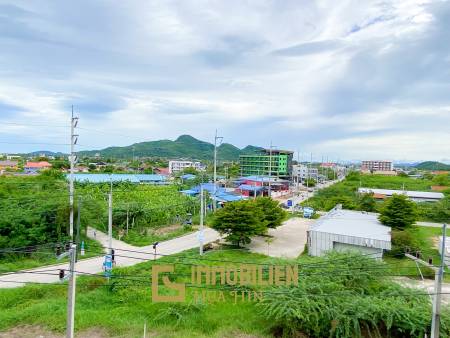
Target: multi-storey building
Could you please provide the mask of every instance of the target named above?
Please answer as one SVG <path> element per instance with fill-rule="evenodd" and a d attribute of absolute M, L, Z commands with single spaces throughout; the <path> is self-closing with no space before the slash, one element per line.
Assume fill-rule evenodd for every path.
<path fill-rule="evenodd" d="M 240 163 L 241 176 L 274 176 L 283 179 L 290 180 L 292 176 L 292 164 L 293 152 L 284 150 L 268 149 L 263 149 L 260 153 L 248 155 L 240 155 L 239 159 Z"/>
<path fill-rule="evenodd" d="M 294 165 L 293 168 L 293 173 L 292 175 L 294 184 L 295 183 L 299 183 L 304 182 L 308 177 L 317 181 L 318 180 L 319 172 L 318 168 L 310 167 L 304 164 L 300 164 L 298 165 Z"/>
<path fill-rule="evenodd" d="M 196 161 L 191 161 L 175 160 L 173 161 L 169 161 L 168 167 L 169 171 L 169 173 L 173 173 L 182 171 L 185 169 L 189 168 L 193 168 L 199 171 L 201 171 L 205 170 L 205 166 L 200 162 Z"/>
<path fill-rule="evenodd" d="M 368 160 L 366 161 L 362 161 L 361 170 L 364 171 L 372 171 L 370 172 L 379 171 L 393 171 L 393 163 L 392 161 L 380 160 Z"/>

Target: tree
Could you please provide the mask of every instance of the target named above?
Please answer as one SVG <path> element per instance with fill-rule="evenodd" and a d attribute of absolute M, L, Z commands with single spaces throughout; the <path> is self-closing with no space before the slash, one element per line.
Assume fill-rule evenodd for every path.
<path fill-rule="evenodd" d="M 434 221 L 441 222 L 450 222 L 450 197 L 445 197 L 445 198 L 438 202 L 433 204 L 433 212 L 432 217 Z"/>
<path fill-rule="evenodd" d="M 309 187 L 314 187 L 316 184 L 316 180 L 312 178 L 308 178 L 307 180 L 306 178 L 304 185 L 308 186 Z"/>
<path fill-rule="evenodd" d="M 287 218 L 287 212 L 280 207 L 278 202 L 269 197 L 258 197 L 254 202 L 256 206 L 260 208 L 262 212 L 263 216 L 261 220 L 262 223 L 265 223 L 268 228 L 275 228 L 281 225 L 283 221 Z"/>
<path fill-rule="evenodd" d="M 436 185 L 443 186 L 450 185 L 450 180 L 449 175 L 445 174 L 439 174 L 441 175 L 436 175 L 432 180 L 432 182 Z"/>
<path fill-rule="evenodd" d="M 376 211 L 376 201 L 374 197 L 373 196 L 373 192 L 369 193 L 365 193 L 360 195 L 359 198 L 359 206 L 360 210 L 366 211 L 368 212 L 372 212 Z"/>
<path fill-rule="evenodd" d="M 387 199 L 382 205 L 380 214 L 379 218 L 380 222 L 388 226 L 399 229 L 404 229 L 413 225 L 417 219 L 417 207 L 413 202 L 409 200 L 407 196 L 394 194 L 392 197 Z"/>
<path fill-rule="evenodd" d="M 226 240 L 238 246 L 242 244 L 247 244 L 251 242 L 251 237 L 265 232 L 267 225 L 260 220 L 264 219 L 264 214 L 254 201 L 250 200 L 241 201 L 228 203 L 221 209 L 216 212 L 212 221 L 212 228 L 223 234 L 227 234 Z"/>
<path fill-rule="evenodd" d="M 328 202 L 327 209 L 329 210 L 333 208 L 338 204 L 341 204 L 343 209 L 354 210 L 357 206 L 354 200 L 354 198 L 347 196 L 335 196 L 337 197 L 332 197 Z"/>

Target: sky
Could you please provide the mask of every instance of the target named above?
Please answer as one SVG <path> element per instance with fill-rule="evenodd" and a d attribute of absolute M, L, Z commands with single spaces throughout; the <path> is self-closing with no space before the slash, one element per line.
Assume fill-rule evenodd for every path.
<path fill-rule="evenodd" d="M 205 141 L 213 142 L 215 128 L 226 142 L 242 147 L 249 144 L 268 147 L 272 140 L 275 147 L 297 151 L 300 158 L 340 160 L 384 159 L 417 161 L 422 160 L 450 160 L 450 1 L 399 1 L 300 1 L 185 0 L 171 1 L 132 0 L 128 1 L 84 0 L 74 1 L 0 0 L 0 153 L 25 152 L 39 150 L 68 151 L 71 105 L 78 119 L 79 149 L 94 149 L 160 139 L 176 139 L 179 135 L 188 134 Z"/>

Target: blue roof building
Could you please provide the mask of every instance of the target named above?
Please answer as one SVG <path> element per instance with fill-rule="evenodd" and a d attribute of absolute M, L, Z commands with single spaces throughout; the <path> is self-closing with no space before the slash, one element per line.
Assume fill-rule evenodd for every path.
<path fill-rule="evenodd" d="M 165 175 L 143 174 L 94 174 L 78 173 L 74 173 L 74 181 L 78 182 L 87 183 L 107 183 L 114 182 L 112 183 L 121 182 L 127 182 L 139 184 L 163 184 L 167 183 L 167 179 Z M 67 173 L 66 178 L 68 178 L 71 176 Z"/>

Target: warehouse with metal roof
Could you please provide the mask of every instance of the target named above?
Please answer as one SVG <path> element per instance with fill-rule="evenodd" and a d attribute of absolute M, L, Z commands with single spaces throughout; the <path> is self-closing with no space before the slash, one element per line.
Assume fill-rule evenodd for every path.
<path fill-rule="evenodd" d="M 438 201 L 444 197 L 444 193 L 434 192 L 415 191 L 397 190 L 385 189 L 363 188 L 359 188 L 358 191 L 360 194 L 367 193 L 373 193 L 375 198 L 382 199 L 389 197 L 395 194 L 401 195 L 405 195 L 411 200 L 417 202 L 431 202 Z"/>
<path fill-rule="evenodd" d="M 332 250 L 341 252 L 350 251 L 357 251 L 370 257 L 381 259 L 384 251 L 391 249 L 391 228 L 383 225 L 378 220 L 377 214 L 358 211 L 344 210 L 338 205 L 315 223 L 309 228 L 307 238 L 309 256 L 322 256 Z"/>

